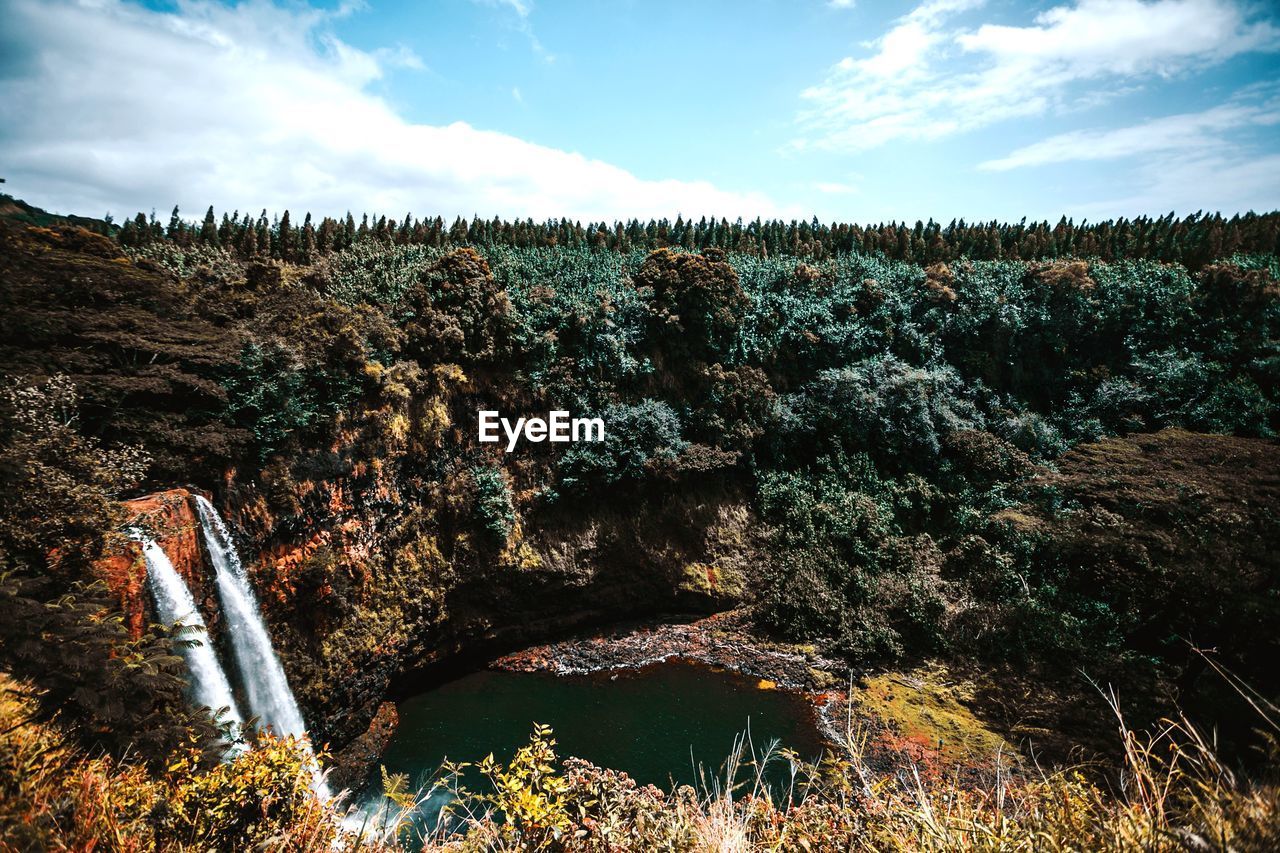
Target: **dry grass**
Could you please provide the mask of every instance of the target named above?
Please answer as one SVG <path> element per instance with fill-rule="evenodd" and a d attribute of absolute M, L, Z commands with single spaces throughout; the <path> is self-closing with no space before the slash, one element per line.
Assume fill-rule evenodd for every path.
<path fill-rule="evenodd" d="M 463 790 L 457 773 L 414 795 L 401 780 L 387 779 L 389 795 L 377 815 L 343 821 L 334 804 L 317 801 L 310 791 L 303 757 L 293 764 L 287 745 L 251 750 L 252 760 L 208 769 L 176 763 L 159 776 L 137 763 L 84 755 L 64 739 L 56 726 L 33 722 L 30 688 L 0 675 L 0 850 L 116 850 L 120 851 L 238 849 L 306 851 L 416 849 L 434 851 L 570 850 L 577 851 L 959 851 L 1267 851 L 1280 849 L 1280 788 L 1271 772 L 1251 781 L 1221 760 L 1212 739 L 1184 718 L 1167 720 L 1151 732 L 1130 731 L 1111 694 L 1123 762 L 1113 784 L 1104 786 L 1075 769 L 1013 773 L 994 755 L 986 780 L 922 771 L 909 762 L 892 774 L 876 772 L 865 758 L 870 737 L 848 716 L 839 747 L 816 766 L 772 748 L 757 752 L 749 737 L 740 738 L 722 770 L 704 775 L 698 786 L 663 791 L 578 760 L 556 760 L 551 733 L 542 728 L 511 765 L 488 764 L 484 791 Z M 1255 708 L 1272 760 L 1277 754 L 1278 708 L 1223 673 Z M 445 793 L 457 797 L 439 826 L 420 839 L 410 820 L 428 799 Z M 790 768 L 784 786 L 770 788 L 768 768 L 782 762 Z M 269 794 L 250 794 L 261 784 Z"/>
<path fill-rule="evenodd" d="M 1220 759 L 1213 741 L 1185 718 L 1167 720 L 1150 733 L 1129 730 L 1114 695 L 1108 695 L 1122 749 L 1122 764 L 1113 784 L 1102 786 L 1076 768 L 1014 773 L 994 754 L 986 781 L 975 784 L 970 776 L 937 774 L 908 763 L 890 776 L 875 771 L 865 758 L 871 738 L 850 716 L 838 749 L 818 766 L 799 764 L 792 755 L 770 749 L 757 756 L 748 738 L 740 739 L 720 775 L 704 778 L 698 788 L 663 792 L 576 761 L 563 796 L 573 823 L 551 843 L 526 844 L 521 825 L 493 801 L 483 810 L 468 809 L 463 794 L 465 836 L 438 834 L 422 847 L 435 851 L 545 849 L 596 851 L 657 850 L 722 851 L 826 850 L 901 851 L 1268 851 L 1280 849 L 1280 789 L 1274 778 L 1246 780 Z M 1246 693 L 1257 708 L 1271 756 L 1276 756 L 1277 710 L 1256 694 Z M 770 789 L 764 768 L 772 762 L 791 762 L 791 781 L 785 790 Z"/>

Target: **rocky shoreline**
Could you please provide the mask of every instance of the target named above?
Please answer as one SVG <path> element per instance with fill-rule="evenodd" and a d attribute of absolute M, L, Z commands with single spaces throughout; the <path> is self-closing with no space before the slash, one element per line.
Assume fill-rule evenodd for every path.
<path fill-rule="evenodd" d="M 911 766 L 922 776 L 950 772 L 969 782 L 995 771 L 1008 773 L 1020 764 L 1018 752 L 971 713 L 967 684 L 940 664 L 924 665 L 910 672 L 869 673 L 852 671 L 845 663 L 824 656 L 813 647 L 773 642 L 758 635 L 744 610 L 736 610 L 688 621 L 619 627 L 592 635 L 536 646 L 497 659 L 490 667 L 512 671 L 576 675 L 640 668 L 672 660 L 683 660 L 740 673 L 760 680 L 760 688 L 796 691 L 812 704 L 819 733 L 836 752 L 856 751 L 867 771 L 892 776 Z"/>
<path fill-rule="evenodd" d="M 833 747 L 846 739 L 846 713 L 852 673 L 838 674 L 846 665 L 820 654 L 814 647 L 773 642 L 762 637 L 752 628 L 748 615 L 740 609 L 686 621 L 619 627 L 587 636 L 531 647 L 502 657 L 491 663 L 491 668 L 519 672 L 545 672 L 566 676 L 643 668 L 673 660 L 682 660 L 758 678 L 761 689 L 779 689 L 799 693 L 812 704 L 819 733 Z"/>
<path fill-rule="evenodd" d="M 741 611 L 730 611 L 686 622 L 671 622 L 635 627 L 621 627 L 587 636 L 532 647 L 498 658 L 490 667 L 507 671 L 538 672 L 571 675 L 622 669 L 636 669 L 669 660 L 682 659 L 757 677 L 765 686 L 821 695 L 848 680 L 835 675 L 843 665 L 818 653 L 813 647 L 776 643 L 763 639 L 751 630 L 747 616 Z"/>

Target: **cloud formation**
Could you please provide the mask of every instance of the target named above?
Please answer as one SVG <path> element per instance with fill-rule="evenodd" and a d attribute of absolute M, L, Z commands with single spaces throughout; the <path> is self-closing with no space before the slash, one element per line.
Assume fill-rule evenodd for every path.
<path fill-rule="evenodd" d="M 8 36 L 0 35 L 0 162 L 13 192 L 60 211 L 124 215 L 177 203 L 193 215 L 212 202 L 218 209 L 306 210 L 337 215 L 347 210 L 452 215 L 612 218 L 711 214 L 731 217 L 792 214 L 761 194 L 727 192 L 703 181 L 645 180 L 615 165 L 458 122 L 439 127 L 408 121 L 368 89 L 392 68 L 421 68 L 423 60 L 402 48 L 365 52 L 336 39 L 329 27 L 334 16 L 351 12 L 351 5 L 332 12 L 255 0 L 231 7 L 205 0 L 182 0 L 174 13 L 157 12 L 121 0 L 0 0 Z"/>
<path fill-rule="evenodd" d="M 1198 112 L 1162 117 L 1118 128 L 1082 130 L 1058 134 L 1016 150 L 1003 157 L 982 162 L 977 168 L 987 171 L 999 171 L 1073 161 L 1108 160 L 1178 151 L 1198 151 L 1206 153 L 1231 147 L 1225 136 L 1228 132 L 1246 128 L 1268 128 L 1280 124 L 1280 99 L 1273 97 L 1261 103 L 1237 101 Z"/>
<path fill-rule="evenodd" d="M 1252 52 L 1280 50 L 1280 28 L 1268 20 L 1254 19 L 1249 8 L 1230 0 L 1082 0 L 1044 10 L 1027 26 L 996 25 L 960 26 L 955 18 L 982 6 L 984 0 L 926 0 L 869 45 L 870 56 L 844 58 L 831 68 L 824 80 L 802 93 L 801 133 L 790 145 L 791 150 L 820 149 L 856 153 L 900 140 L 934 140 L 1011 119 L 1105 101 L 1120 82 L 1169 77 Z"/>

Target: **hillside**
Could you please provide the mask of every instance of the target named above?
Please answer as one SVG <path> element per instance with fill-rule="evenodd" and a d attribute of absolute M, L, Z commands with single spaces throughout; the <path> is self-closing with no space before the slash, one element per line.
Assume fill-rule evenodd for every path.
<path fill-rule="evenodd" d="M 1108 710 L 1081 675 L 1116 686 L 1136 730 L 1185 711 L 1184 730 L 1221 725 L 1221 761 L 1247 769 L 1238 783 L 1214 776 L 1242 850 L 1276 839 L 1269 759 L 1257 760 L 1256 715 L 1216 670 L 1232 672 L 1274 702 L 1280 541 L 1280 288 L 1273 254 L 1275 213 L 1253 220 L 1212 257 L 1092 257 L 1043 245 L 1026 260 L 941 257 L 907 261 L 813 237 L 799 255 L 698 245 L 707 229 L 663 247 L 592 239 L 596 226 L 563 242 L 476 235 L 470 225 L 441 242 L 374 225 L 335 242 L 311 227 L 227 219 L 140 236 L 141 225 L 105 235 L 5 200 L 23 212 L 0 220 L 0 369 L 9 384 L 0 410 L 0 597 L 17 619 L 0 628 L 0 670 L 23 685 L 8 714 L 30 716 L 59 734 L 99 785 L 117 761 L 155 798 L 188 796 L 221 773 L 212 721 L 183 704 L 180 641 L 158 628 L 133 525 L 150 531 L 194 591 L 215 644 L 226 644 L 190 495 L 208 495 L 227 521 L 312 737 L 356 778 L 390 699 L 435 677 L 577 631 L 666 617 L 732 613 L 734 641 L 802 661 L 795 689 L 838 696 L 851 673 L 873 697 L 900 672 L 942 672 L 946 713 L 984 730 L 974 744 L 1002 743 L 1065 766 L 1087 754 L 1097 774 L 1073 790 L 1097 844 L 1124 821 L 1103 780 L 1122 763 Z M 857 787 L 849 762 L 801 809 L 761 816 L 761 845 L 790 820 L 803 837 L 822 837 L 806 820 L 885 845 L 902 828 Z M 516 418 L 563 410 L 604 421 L 605 442 L 486 444 L 476 440 L 479 410 Z M 1063 790 L 1027 777 L 1015 823 L 1020 834 L 1071 823 L 1046 811 Z M 64 822 L 4 770 L 31 837 L 69 844 Z M 626 790 L 614 815 L 695 811 L 695 802 Z M 1164 826 L 1213 824 L 1195 798 L 1153 821 L 1150 838 L 1173 847 Z M 611 777 L 570 765 L 577 804 L 600 798 Z M 295 784 L 280 828 L 318 819 Z M 179 775 L 161 770 L 193 732 L 200 751 Z M 888 687 L 877 724 L 908 741 Z M 265 749 L 251 757 L 289 778 L 288 758 Z M 84 645 L 75 675 L 66 673 L 64 637 Z M 986 783 L 967 753 L 970 793 Z M 927 760 L 906 747 L 883 761 Z M 3 740 L 11 758 L 32 745 Z"/>

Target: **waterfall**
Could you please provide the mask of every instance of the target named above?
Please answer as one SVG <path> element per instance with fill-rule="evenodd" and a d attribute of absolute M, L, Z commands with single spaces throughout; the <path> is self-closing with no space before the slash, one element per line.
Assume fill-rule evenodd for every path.
<path fill-rule="evenodd" d="M 154 598 L 159 619 L 169 628 L 177 624 L 198 628 L 204 633 L 205 625 L 187 585 L 161 547 L 153 540 L 133 530 L 130 534 L 140 541 L 147 568 L 148 583 Z M 207 707 L 216 714 L 225 709 L 220 721 L 233 723 L 237 735 L 242 725 L 242 718 L 237 708 L 230 684 L 206 632 L 197 645 L 180 647 L 178 651 L 186 661 L 191 677 L 189 696 L 194 704 Z"/>
<path fill-rule="evenodd" d="M 228 530 L 213 505 L 197 494 L 195 500 L 204 540 L 215 570 L 216 582 L 228 635 L 242 684 L 250 715 L 258 718 L 260 726 L 271 729 L 277 736 L 303 737 L 307 735 L 305 724 L 280 662 L 275 653 L 251 587 Z M 316 790 L 327 797 L 328 791 L 318 772 L 318 768 L 312 768 L 316 776 Z"/>

